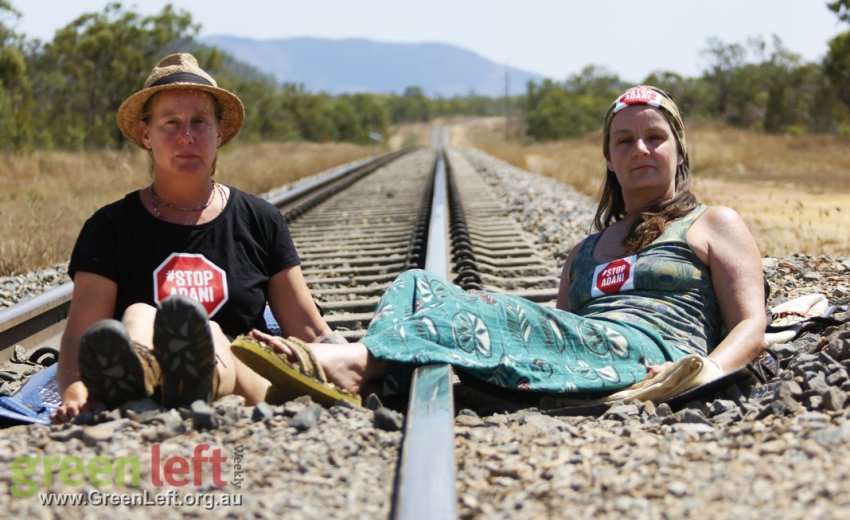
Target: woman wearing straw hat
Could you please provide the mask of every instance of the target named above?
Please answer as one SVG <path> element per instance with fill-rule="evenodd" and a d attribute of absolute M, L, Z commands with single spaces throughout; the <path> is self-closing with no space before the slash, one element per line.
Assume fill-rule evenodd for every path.
<path fill-rule="evenodd" d="M 235 339 L 232 352 L 272 382 L 272 389 L 301 384 L 291 374 L 291 360 L 309 350 L 329 381 L 352 393 L 362 392 L 376 381 L 403 388 L 413 366 L 447 362 L 461 373 L 502 388 L 582 397 L 606 395 L 645 381 L 673 381 L 666 376 L 693 359 L 710 380 L 751 362 L 763 349 L 765 324 L 763 275 L 760 253 L 741 217 L 731 208 L 700 205 L 689 189 L 690 169 L 683 123 L 676 104 L 665 92 L 650 86 L 635 86 L 616 98 L 604 119 L 602 148 L 607 171 L 595 221 L 597 231 L 572 248 L 563 270 L 556 308 L 544 307 L 515 296 L 477 291 L 466 292 L 424 271 L 409 271 L 401 275 L 382 298 L 362 343 L 338 347 L 273 337 L 260 331 Z"/>
<path fill-rule="evenodd" d="M 253 328 L 265 329 L 264 311 L 267 303 L 282 329 L 307 341 L 317 341 L 331 332 L 312 299 L 299 266 L 299 259 L 283 217 L 270 203 L 215 181 L 217 150 L 237 135 L 244 118 L 243 104 L 235 94 L 220 88 L 190 53 L 168 55 L 156 65 L 141 90 L 126 99 L 117 112 L 117 124 L 126 138 L 149 151 L 152 183 L 97 211 L 82 227 L 68 269 L 75 283 L 67 324 L 62 338 L 58 382 L 63 401 L 53 420 L 62 423 L 97 401 L 111 408 L 131 400 L 153 396 L 171 408 L 236 392 L 251 404 L 262 400 L 269 383 L 230 355 L 228 339 Z"/>

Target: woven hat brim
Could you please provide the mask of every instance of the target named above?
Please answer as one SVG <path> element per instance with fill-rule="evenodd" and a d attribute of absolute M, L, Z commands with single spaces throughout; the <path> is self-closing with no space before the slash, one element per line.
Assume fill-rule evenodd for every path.
<path fill-rule="evenodd" d="M 145 103 L 156 93 L 165 90 L 198 90 L 207 92 L 214 96 L 220 105 L 221 113 L 221 120 L 220 124 L 222 135 L 221 146 L 225 145 L 237 135 L 244 121 L 244 107 L 240 99 L 234 94 L 222 88 L 195 83 L 187 83 L 178 82 L 142 89 L 124 100 L 116 114 L 116 120 L 119 128 L 125 137 L 139 146 L 144 148 L 139 129 L 139 123 Z"/>

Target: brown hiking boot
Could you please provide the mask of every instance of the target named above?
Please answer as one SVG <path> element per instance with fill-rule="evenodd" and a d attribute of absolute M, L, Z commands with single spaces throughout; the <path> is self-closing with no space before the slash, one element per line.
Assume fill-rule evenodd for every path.
<path fill-rule="evenodd" d="M 122 322 L 112 319 L 97 321 L 82 335 L 78 360 L 81 378 L 89 393 L 89 401 L 103 403 L 107 408 L 111 409 L 129 401 L 146 398 L 156 398 L 159 389 L 161 370 L 151 350 L 133 342 L 130 338 Z"/>
<path fill-rule="evenodd" d="M 213 339 L 206 310 L 200 303 L 189 297 L 177 295 L 166 298 L 161 303 L 154 320 L 154 353 L 163 371 L 161 392 L 163 405 L 170 408 L 187 407 L 197 400 L 212 402 L 216 397 L 218 378 Z"/>

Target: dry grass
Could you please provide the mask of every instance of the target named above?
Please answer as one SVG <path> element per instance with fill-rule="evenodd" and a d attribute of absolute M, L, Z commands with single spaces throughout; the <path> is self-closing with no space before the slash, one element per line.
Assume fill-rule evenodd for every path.
<path fill-rule="evenodd" d="M 742 214 L 765 256 L 783 256 L 793 253 L 816 255 L 829 254 L 850 259 L 850 144 L 847 139 L 829 136 L 774 136 L 733 128 L 709 125 L 688 129 L 695 194 L 705 203 L 731 206 Z M 553 143 L 525 145 L 504 142 L 504 121 L 489 118 L 453 130 L 453 139 L 455 146 L 476 146 L 521 168 L 540 173 L 574 186 L 588 196 L 597 197 L 604 166 L 600 146 L 601 138 L 599 134 Z"/>
<path fill-rule="evenodd" d="M 407 124 L 397 125 L 392 129 L 392 136 L 389 140 L 389 145 L 393 150 L 413 146 L 430 146 L 431 132 L 435 125 L 432 123 L 411 123 Z"/>
<path fill-rule="evenodd" d="M 726 127 L 706 126 L 689 129 L 695 192 L 705 203 L 729 205 L 743 214 L 765 256 L 782 256 L 795 252 L 850 257 L 850 146 L 846 139 L 824 136 L 771 136 Z M 67 260 L 82 223 L 95 209 L 149 183 L 146 154 L 140 151 L 104 152 L 85 153 L 39 152 L 28 155 L 4 154 L 0 158 L 0 276 L 33 270 Z M 454 146 L 476 146 L 517 166 L 553 177 L 593 197 L 597 194 L 603 164 L 597 135 L 554 143 L 527 145 L 504 142 L 504 121 L 496 118 L 471 123 L 454 120 L 398 127 L 390 147 L 430 144 L 431 129 L 442 123 L 453 124 L 452 138 Z M 219 159 L 219 180 L 249 192 L 260 193 L 337 165 L 382 152 L 378 148 L 339 144 L 289 143 L 267 143 L 252 145 L 235 144 L 223 149 Z"/>
<path fill-rule="evenodd" d="M 88 153 L 38 152 L 29 155 L 3 154 L 0 158 L 0 276 L 36 270 L 67 260 L 82 224 L 96 209 L 149 183 L 147 154 L 141 151 L 101 151 Z M 347 144 L 286 143 L 265 143 L 253 145 L 231 145 L 220 152 L 218 180 L 252 193 L 261 193 L 273 188 L 353 160 L 383 152 L 378 147 L 363 147 Z"/>

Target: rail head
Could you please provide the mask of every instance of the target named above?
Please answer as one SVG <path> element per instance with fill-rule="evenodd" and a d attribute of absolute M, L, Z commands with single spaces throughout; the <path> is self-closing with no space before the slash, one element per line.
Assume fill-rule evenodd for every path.
<path fill-rule="evenodd" d="M 50 346 L 59 347 L 56 338 L 64 328 L 64 323 L 67 317 L 73 290 L 73 283 L 69 282 L 37 296 L 0 311 L 0 364 L 11 359 L 13 349 L 17 344 L 29 350 L 41 346 L 48 340 L 56 344 Z"/>
<path fill-rule="evenodd" d="M 327 175 L 322 175 L 293 187 L 283 192 L 272 195 L 266 198 L 270 203 L 278 207 L 285 206 L 347 177 L 365 171 L 372 171 L 387 163 L 415 150 L 412 146 L 391 152 L 356 163 L 349 167 Z"/>
<path fill-rule="evenodd" d="M 454 447 L 454 408 L 452 388 L 452 368 L 446 364 L 420 366 L 415 369 L 412 380 L 401 455 L 398 471 L 393 516 L 399 520 L 422 519 L 453 519 L 457 517 L 457 501 Z M 428 250 L 426 254 L 426 269 L 446 278 L 448 274 L 448 255 L 447 250 L 448 236 L 445 155 L 441 152 L 435 165 L 432 206 L 432 217 L 428 230 Z"/>
<path fill-rule="evenodd" d="M 53 311 L 70 301 L 73 290 L 73 282 L 68 282 L 32 298 L 23 301 L 5 309 L 0 310 L 0 333 L 4 332 L 43 313 Z"/>

